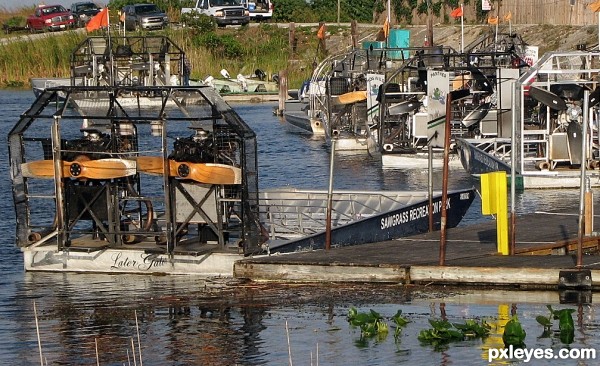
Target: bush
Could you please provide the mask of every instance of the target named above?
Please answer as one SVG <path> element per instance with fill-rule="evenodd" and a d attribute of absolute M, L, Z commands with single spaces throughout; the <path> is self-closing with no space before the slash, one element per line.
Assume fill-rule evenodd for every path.
<path fill-rule="evenodd" d="M 24 17 L 20 16 L 16 16 L 9 18 L 4 24 L 5 26 L 10 27 L 20 27 L 25 26 L 26 22 L 26 20 Z"/>
<path fill-rule="evenodd" d="M 194 38 L 194 44 L 209 49 L 213 56 L 220 58 L 239 59 L 245 54 L 244 48 L 240 42 L 231 35 L 227 34 L 220 36 L 213 32 L 210 32 L 201 34 Z"/>
<path fill-rule="evenodd" d="M 192 28 L 201 34 L 210 32 L 214 32 L 217 26 L 215 20 L 211 17 L 204 14 L 200 14 L 195 11 L 190 12 L 182 14 L 181 17 L 181 23 L 188 27 Z"/>

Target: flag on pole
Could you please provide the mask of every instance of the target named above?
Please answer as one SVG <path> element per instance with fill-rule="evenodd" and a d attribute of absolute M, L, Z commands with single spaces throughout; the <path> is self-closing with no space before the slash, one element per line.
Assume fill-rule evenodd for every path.
<path fill-rule="evenodd" d="M 325 39 L 325 24 L 323 23 L 319 28 L 317 33 L 317 37 L 322 40 Z"/>
<path fill-rule="evenodd" d="M 452 11 L 450 14 L 452 17 L 457 18 L 462 17 L 463 15 L 463 7 L 461 6 L 453 10 Z"/>
<path fill-rule="evenodd" d="M 103 27 L 108 27 L 109 23 L 109 11 L 108 7 L 105 7 L 88 22 L 86 26 L 86 30 L 89 32 L 99 29 Z"/>
<path fill-rule="evenodd" d="M 383 29 L 382 29 L 385 39 L 387 39 L 389 34 L 390 25 L 389 24 L 388 18 L 386 18 L 384 22 Z"/>
<path fill-rule="evenodd" d="M 504 17 L 504 21 L 509 22 L 511 21 L 512 17 L 512 13 L 510 10 Z"/>
<path fill-rule="evenodd" d="M 600 12 L 600 0 L 598 0 L 588 5 L 588 9 L 592 10 L 594 12 Z"/>
<path fill-rule="evenodd" d="M 494 25 L 498 25 L 499 22 L 498 17 L 499 16 L 494 16 L 496 17 L 488 17 L 487 22 L 489 23 L 487 24 Z"/>

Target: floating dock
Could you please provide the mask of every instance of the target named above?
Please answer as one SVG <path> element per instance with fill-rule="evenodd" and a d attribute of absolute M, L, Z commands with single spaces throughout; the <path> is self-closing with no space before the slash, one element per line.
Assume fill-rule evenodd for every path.
<path fill-rule="evenodd" d="M 339 282 L 371 282 L 412 284 L 508 286 L 523 289 L 553 289 L 568 288 L 585 289 L 600 288 L 600 255 L 584 255 L 582 269 L 577 271 L 578 215 L 576 208 L 568 212 L 539 212 L 516 217 L 515 256 L 503 256 L 497 253 L 496 238 L 496 222 L 492 220 L 482 223 L 458 227 L 448 230 L 446 238 L 446 259 L 444 267 L 439 265 L 440 231 L 422 234 L 395 240 L 357 246 L 254 258 L 237 261 L 234 268 L 234 276 L 255 281 Z M 593 235 L 582 238 L 584 253 L 596 253 L 600 244 L 600 236 Z"/>

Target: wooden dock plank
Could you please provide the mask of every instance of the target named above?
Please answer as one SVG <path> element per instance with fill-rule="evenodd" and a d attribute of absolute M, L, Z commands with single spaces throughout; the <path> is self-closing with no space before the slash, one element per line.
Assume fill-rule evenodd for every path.
<path fill-rule="evenodd" d="M 562 270 L 576 268 L 576 257 L 571 255 L 577 246 L 578 215 L 566 212 L 540 213 L 518 216 L 516 223 L 516 256 L 503 256 L 498 254 L 496 244 L 496 222 L 492 220 L 476 224 L 460 226 L 447 231 L 445 266 L 439 266 L 440 232 L 432 232 L 394 240 L 363 245 L 281 255 L 276 255 L 244 259 L 235 263 L 234 276 L 259 281 L 335 281 L 421 283 L 452 283 L 502 285 L 524 285 L 536 287 L 558 286 L 559 274 Z M 586 256 L 584 258 L 584 268 L 592 270 L 593 286 L 600 286 L 600 256 Z M 585 247 L 590 250 L 597 249 L 600 238 L 590 237 L 585 239 Z"/>

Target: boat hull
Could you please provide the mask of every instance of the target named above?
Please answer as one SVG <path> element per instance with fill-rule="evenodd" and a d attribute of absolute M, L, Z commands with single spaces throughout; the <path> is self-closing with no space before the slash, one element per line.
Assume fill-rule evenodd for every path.
<path fill-rule="evenodd" d="M 233 252 L 208 252 L 201 255 L 190 253 L 173 254 L 175 255 L 149 253 L 143 249 L 103 249 L 95 251 L 80 252 L 73 250 L 56 250 L 56 246 L 26 247 L 22 248 L 25 270 L 30 271 L 57 272 L 108 273 L 189 275 L 214 276 L 232 277 L 233 273 L 233 265 L 235 261 L 243 259 L 243 255 Z"/>
<path fill-rule="evenodd" d="M 379 213 L 345 225 L 336 227 L 331 230 L 331 248 L 391 240 L 429 231 L 429 200 L 425 198 L 402 207 Z M 448 193 L 447 208 L 447 229 L 458 225 L 471 205 L 475 196 L 475 190 L 471 188 Z M 270 247 L 270 253 L 282 253 L 312 250 L 325 248 L 325 238 L 326 234 L 324 231 L 319 233 Z M 435 231 L 440 229 L 442 205 L 442 198 L 439 194 L 433 197 L 433 227 Z"/>
<path fill-rule="evenodd" d="M 515 183 L 517 188 L 522 189 L 546 189 L 569 188 L 577 188 L 581 187 L 581 172 L 579 169 L 559 170 L 541 170 L 535 171 L 531 170 L 524 173 L 516 172 Z M 457 139 L 457 147 L 462 165 L 466 172 L 473 176 L 478 177 L 482 174 L 500 171 L 506 171 L 510 182 L 511 169 L 510 165 L 493 155 L 480 149 L 466 139 Z M 586 175 L 589 178 L 590 186 L 595 187 L 600 187 L 600 175 L 597 170 L 588 171 Z"/>
<path fill-rule="evenodd" d="M 285 111 L 283 115 L 286 122 L 304 131 L 311 133 L 315 135 L 325 135 L 325 131 L 321 122 L 321 121 L 315 119 L 311 119 L 305 112 L 301 111 L 293 111 L 289 112 Z"/>
<path fill-rule="evenodd" d="M 477 176 L 481 174 L 499 171 L 504 171 L 510 174 L 511 170 L 510 166 L 496 157 L 478 148 L 467 140 L 457 138 L 456 143 L 460 158 L 460 161 L 463 167 L 469 174 Z"/>
<path fill-rule="evenodd" d="M 397 153 L 381 153 L 382 165 L 385 168 L 395 168 L 418 169 L 427 169 L 429 166 L 429 158 L 427 153 L 409 153 L 405 154 Z M 432 161 L 432 168 L 439 169 L 443 167 L 443 154 L 438 152 L 439 153 L 434 153 Z M 456 154 L 451 154 L 449 160 L 449 168 L 461 168 L 461 164 L 460 160 Z"/>

